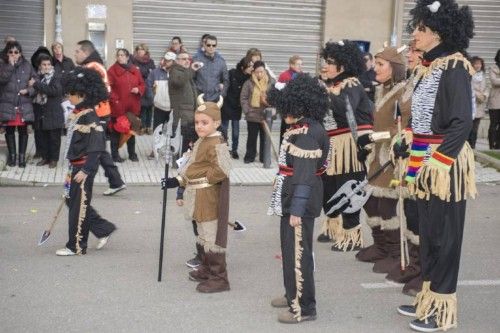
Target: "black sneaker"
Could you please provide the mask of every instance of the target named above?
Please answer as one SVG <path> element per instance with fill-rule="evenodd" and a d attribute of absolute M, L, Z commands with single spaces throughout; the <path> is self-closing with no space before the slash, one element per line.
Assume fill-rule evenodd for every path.
<path fill-rule="evenodd" d="M 413 320 L 409 325 L 413 330 L 421 332 L 436 332 L 444 330 L 438 326 L 434 316 L 432 316 L 428 318 L 423 320 L 417 319 Z"/>
<path fill-rule="evenodd" d="M 237 152 L 236 151 L 232 151 L 231 154 L 232 158 L 238 160 L 239 158 L 239 156 Z"/>
<path fill-rule="evenodd" d="M 201 261 L 197 254 L 195 257 L 186 261 L 186 265 L 191 268 L 195 268 L 201 265 Z"/>
<path fill-rule="evenodd" d="M 334 240 L 327 234 L 325 234 L 321 233 L 317 238 L 317 241 L 320 242 L 324 243 L 331 242 Z"/>
<path fill-rule="evenodd" d="M 403 315 L 411 317 L 416 317 L 416 307 L 413 305 L 402 305 L 397 308 L 397 312 Z"/>
<path fill-rule="evenodd" d="M 125 161 L 119 156 L 114 156 L 116 157 L 112 157 L 113 161 L 113 162 L 117 163 L 121 163 Z"/>
<path fill-rule="evenodd" d="M 139 161 L 138 156 L 134 154 L 135 155 L 130 155 L 129 158 L 130 161 L 137 162 Z"/>

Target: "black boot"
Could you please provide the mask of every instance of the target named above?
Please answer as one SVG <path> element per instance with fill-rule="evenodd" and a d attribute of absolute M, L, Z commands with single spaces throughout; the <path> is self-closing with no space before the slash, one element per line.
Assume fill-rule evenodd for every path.
<path fill-rule="evenodd" d="M 26 161 L 25 156 L 27 147 L 28 139 L 28 134 L 19 132 L 19 166 L 20 168 L 24 168 L 26 165 Z"/>
<path fill-rule="evenodd" d="M 6 132 L 5 135 L 6 142 L 8 150 L 8 154 L 7 165 L 13 168 L 16 164 L 17 155 L 16 154 L 16 146 L 15 133 L 12 133 Z"/>

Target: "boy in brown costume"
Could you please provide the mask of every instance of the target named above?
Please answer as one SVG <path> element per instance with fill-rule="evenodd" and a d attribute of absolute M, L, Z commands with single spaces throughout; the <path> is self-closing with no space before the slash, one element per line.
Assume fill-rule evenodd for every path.
<path fill-rule="evenodd" d="M 226 268 L 226 253 L 228 224 L 230 156 L 227 144 L 221 133 L 217 130 L 221 122 L 221 115 L 219 106 L 212 102 L 206 102 L 198 107 L 195 113 L 195 129 L 199 138 L 195 143 L 193 149 L 185 166 L 180 168 L 178 177 L 162 179 L 162 187 L 172 188 L 182 186 L 186 188 L 184 195 L 187 219 L 196 221 L 198 232 L 197 242 L 202 248 L 202 265 L 189 273 L 189 280 L 200 282 L 196 288 L 198 292 L 210 293 L 230 290 Z"/>

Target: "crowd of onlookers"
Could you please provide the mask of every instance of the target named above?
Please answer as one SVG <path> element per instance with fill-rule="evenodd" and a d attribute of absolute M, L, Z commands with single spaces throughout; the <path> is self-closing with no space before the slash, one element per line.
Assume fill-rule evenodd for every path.
<path fill-rule="evenodd" d="M 228 70 L 223 54 L 217 51 L 218 43 L 216 36 L 206 34 L 201 37 L 199 48 L 191 53 L 186 50 L 180 37 L 173 37 L 164 55 L 157 63 L 151 58 L 147 44 L 139 43 L 132 52 L 124 48 L 116 49 L 116 61 L 106 70 L 102 67 L 101 76 L 109 88 L 109 114 L 103 114 L 110 141 L 112 161 L 123 162 L 118 149 L 126 143 L 129 161 L 138 161 L 135 146 L 135 136 L 145 134 L 150 135 L 156 127 L 163 124 L 173 117 L 174 130 L 179 123 L 183 139 L 182 151 L 186 151 L 196 139 L 194 128 L 194 112 L 200 98 L 206 101 L 218 101 L 222 97 L 222 131 L 229 136 L 231 156 L 238 160 L 240 121 L 243 115 L 246 121 L 248 134 L 244 159 L 245 164 L 254 162 L 257 157 L 263 162 L 264 143 L 266 139 L 264 124 L 266 112 L 275 113 L 267 101 L 267 91 L 275 84 L 285 84 L 302 71 L 303 60 L 297 54 L 290 57 L 287 70 L 276 76 L 265 62 L 261 50 L 251 47 L 233 69 Z M 23 49 L 19 42 L 10 36 L 4 39 L 5 46 L 1 54 L 0 69 L 0 130 L 4 132 L 8 149 L 7 165 L 24 167 L 26 163 L 26 151 L 30 124 L 33 130 L 36 150 L 37 166 L 56 167 L 60 156 L 61 139 L 65 125 L 62 88 L 64 74 L 76 67 L 72 59 L 64 55 L 62 43 L 54 42 L 50 50 L 42 46 L 37 49 L 29 61 L 23 55 Z M 495 63 L 490 70 L 491 89 L 487 87 L 483 58 L 476 57 L 470 58 L 476 72 L 472 80 L 475 99 L 474 125 L 469 142 L 474 148 L 480 120 L 489 109 L 490 123 L 488 135 L 490 149 L 500 149 L 500 53 L 496 54 Z M 104 63 L 90 41 L 81 41 L 77 46 L 74 57 L 77 65 L 82 66 L 93 62 Z M 372 54 L 365 52 L 366 72 L 359 78 L 369 97 L 373 100 L 376 85 Z M 281 133 L 286 129 L 282 122 Z M 148 158 L 154 158 L 153 150 Z M 18 134 L 17 144 L 15 136 L 16 130 Z"/>

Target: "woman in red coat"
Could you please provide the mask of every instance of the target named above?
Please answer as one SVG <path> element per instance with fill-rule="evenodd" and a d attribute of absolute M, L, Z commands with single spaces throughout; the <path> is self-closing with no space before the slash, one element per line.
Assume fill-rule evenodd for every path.
<path fill-rule="evenodd" d="M 130 61 L 130 54 L 128 50 L 124 49 L 118 49 L 116 55 L 116 62 L 108 70 L 108 77 L 111 89 L 110 99 L 111 109 L 111 151 L 114 162 L 123 162 L 119 155 L 118 150 L 119 142 L 121 134 L 129 134 L 122 127 L 123 122 L 139 116 L 141 107 L 141 97 L 145 91 L 145 84 L 140 72 Z M 135 137 L 131 136 L 127 143 L 127 147 L 130 160 L 136 162 L 138 158 L 135 152 Z"/>

